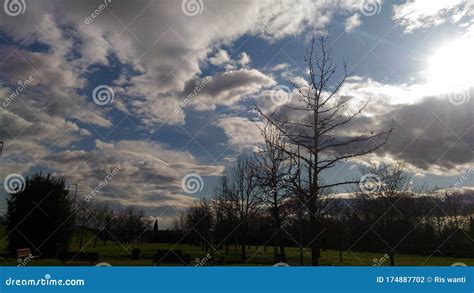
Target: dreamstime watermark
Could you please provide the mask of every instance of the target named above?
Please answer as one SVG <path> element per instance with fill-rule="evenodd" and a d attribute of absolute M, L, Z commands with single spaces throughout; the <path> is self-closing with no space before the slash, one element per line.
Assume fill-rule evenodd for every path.
<path fill-rule="evenodd" d="M 95 103 L 100 106 L 105 106 L 103 105 L 111 104 L 114 100 L 115 95 L 113 90 L 110 86 L 104 85 L 100 85 L 96 87 L 95 87 L 93 91 L 92 96 L 94 103 Z"/>
<path fill-rule="evenodd" d="M 4 183 L 4 188 L 7 193 L 11 194 L 15 194 L 23 192 L 25 190 L 26 184 L 25 178 L 20 174 L 12 173 L 5 178 Z"/>
<path fill-rule="evenodd" d="M 462 171 L 462 174 L 458 181 L 454 184 L 454 187 L 457 188 L 461 188 L 466 181 L 474 174 L 474 169 L 467 169 L 469 170 Z"/>
<path fill-rule="evenodd" d="M 195 267 L 198 267 L 203 266 L 209 263 L 212 258 L 212 256 L 208 253 L 206 256 L 200 259 L 198 258 L 195 259 L 196 265 L 195 263 Z"/>
<path fill-rule="evenodd" d="M 278 106 L 280 106 L 288 103 L 291 102 L 292 97 L 292 93 L 291 89 L 287 86 L 283 85 L 278 85 L 272 89 L 271 97 L 271 101 Z"/>
<path fill-rule="evenodd" d="M 279 263 L 276 263 L 272 266 L 275 267 L 289 267 L 290 265 L 286 263 L 282 262 L 277 262 Z"/>
<path fill-rule="evenodd" d="M 361 5 L 359 9 L 360 13 L 366 16 L 373 16 L 380 13 L 381 11 L 382 5 L 381 0 L 364 0 L 361 4 Z"/>
<path fill-rule="evenodd" d="M 28 256 L 22 259 L 23 258 L 18 258 L 18 263 L 17 267 L 24 267 L 28 265 L 31 261 L 34 258 L 32 254 L 29 254 Z"/>
<path fill-rule="evenodd" d="M 278 191 L 279 190 L 284 187 L 286 181 L 287 182 L 293 176 L 297 175 L 298 169 L 296 168 L 290 168 L 289 173 L 284 176 L 283 176 L 282 180 L 279 181 L 274 188 L 271 189 L 269 193 L 272 196 L 274 196 Z"/>
<path fill-rule="evenodd" d="M 85 279 L 56 279 L 52 278 L 50 274 L 45 274 L 44 277 L 37 279 L 26 279 L 28 278 L 17 279 L 9 278 L 5 280 L 5 285 L 14 287 L 17 286 L 46 286 L 50 287 L 59 286 L 85 286 Z"/>
<path fill-rule="evenodd" d="M 373 258 L 373 260 L 372 260 L 374 264 L 372 265 L 375 267 L 381 266 L 384 263 L 388 260 L 390 256 L 388 254 L 384 254 L 381 258 Z"/>
<path fill-rule="evenodd" d="M 4 10 L 6 14 L 13 17 L 16 16 L 24 14 L 26 10 L 26 5 L 25 0 L 5 0 L 4 3 Z"/>
<path fill-rule="evenodd" d="M 362 192 L 368 193 L 380 191 L 380 190 L 382 186 L 382 181 L 379 176 L 375 174 L 370 173 L 362 176 L 359 182 L 359 187 Z"/>
<path fill-rule="evenodd" d="M 106 187 L 114 178 L 114 177 L 118 175 L 123 168 L 123 166 L 120 162 L 112 171 L 108 171 L 107 174 L 103 180 L 88 194 L 84 196 L 84 201 L 88 202 L 92 199 Z"/>
<path fill-rule="evenodd" d="M 267 26 L 270 21 L 271 21 L 277 17 L 282 11 L 283 10 L 283 6 L 281 5 L 279 5 L 271 11 L 270 15 L 264 17 L 260 23 L 260 26 L 263 27 Z M 288 1 L 283 1 L 283 3 L 288 3 Z"/>
<path fill-rule="evenodd" d="M 27 79 L 23 81 L 18 81 L 17 86 L 15 90 L 7 99 L 7 100 L 2 103 L 3 110 L 4 109 L 5 109 L 11 105 L 20 95 L 25 89 L 31 85 L 34 80 L 35 79 L 31 76 L 29 76 L 28 79 Z"/>
<path fill-rule="evenodd" d="M 467 86 L 457 85 L 448 93 L 448 98 L 451 104 L 457 106 L 468 103 L 470 99 L 470 94 Z"/>
<path fill-rule="evenodd" d="M 112 265 L 106 262 L 100 262 L 102 263 L 98 263 L 94 266 L 99 267 L 111 267 Z"/>
<path fill-rule="evenodd" d="M 466 267 L 468 266 L 464 263 L 460 262 L 457 262 L 452 264 L 449 266 L 458 267 Z"/>
<path fill-rule="evenodd" d="M 107 8 L 108 4 L 109 4 L 113 1 L 111 0 L 104 0 L 102 4 L 101 4 L 88 16 L 84 19 L 84 23 L 87 25 L 89 25 L 103 10 Z"/>
<path fill-rule="evenodd" d="M 185 15 L 190 16 L 195 16 L 202 13 L 204 9 L 204 5 L 203 0 L 182 0 L 182 6 L 181 4 L 182 11 Z"/>
<path fill-rule="evenodd" d="M 195 86 L 193 90 L 186 98 L 186 99 L 176 106 L 174 111 L 177 115 L 180 112 L 182 112 L 182 108 L 183 108 L 188 105 L 197 94 L 203 90 L 205 86 L 209 83 L 209 79 L 203 79 L 200 83 Z"/>
<path fill-rule="evenodd" d="M 183 191 L 189 194 L 194 194 L 199 192 L 203 190 L 204 184 L 202 177 L 199 174 L 195 173 L 191 173 L 184 176 L 181 183 Z"/>

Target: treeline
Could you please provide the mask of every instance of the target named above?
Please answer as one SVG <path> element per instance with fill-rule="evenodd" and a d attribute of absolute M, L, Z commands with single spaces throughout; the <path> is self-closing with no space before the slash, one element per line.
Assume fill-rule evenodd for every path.
<path fill-rule="evenodd" d="M 388 165 L 368 168 L 364 170 L 381 181 L 363 182 L 355 187 L 352 192 L 337 195 L 327 192 L 318 202 L 317 216 L 320 232 L 316 238 L 311 238 L 311 225 L 306 201 L 300 199 L 292 191 L 290 181 L 282 181 L 277 190 L 267 190 L 261 179 L 259 153 L 251 155 L 247 154 L 239 156 L 234 166 L 225 173 L 211 198 L 202 199 L 186 212 L 178 217 L 175 222 L 175 228 L 187 236 L 182 241 L 200 246 L 206 252 L 221 254 L 240 252 L 243 260 L 249 257 L 246 252 L 246 248 L 251 245 L 264 253 L 269 245 L 274 251 L 275 262 L 286 261 L 285 247 L 300 247 L 300 262 L 303 264 L 303 256 L 313 241 L 318 241 L 322 250 L 340 250 L 340 261 L 351 251 L 363 251 L 378 252 L 389 255 L 391 265 L 395 265 L 395 255 L 400 253 L 465 257 L 474 256 L 474 223 L 471 217 L 474 211 L 474 203 L 471 196 L 458 193 L 453 190 L 415 190 L 413 179 L 406 171 L 404 164 Z M 292 176 L 290 171 L 287 178 Z"/>
<path fill-rule="evenodd" d="M 128 207 L 116 210 L 112 209 L 107 203 L 101 203 L 91 204 L 85 201 L 81 201 L 77 209 L 76 216 L 76 242 L 80 248 L 87 246 L 97 247 L 98 242 L 105 246 L 109 243 L 113 244 L 134 243 L 138 244 L 149 241 L 145 234 L 151 229 L 151 222 L 145 216 L 144 211 L 133 207 Z"/>

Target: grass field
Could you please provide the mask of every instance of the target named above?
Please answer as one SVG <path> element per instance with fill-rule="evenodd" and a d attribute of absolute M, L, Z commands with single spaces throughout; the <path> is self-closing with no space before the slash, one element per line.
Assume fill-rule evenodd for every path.
<path fill-rule="evenodd" d="M 195 258 L 204 258 L 207 254 L 198 247 L 185 244 L 178 245 L 172 244 L 167 244 L 147 243 L 139 245 L 120 245 L 108 244 L 105 246 L 99 245 L 95 248 L 91 244 L 85 247 L 84 252 L 97 252 L 99 255 L 99 262 L 106 262 L 114 266 L 153 266 L 152 257 L 156 250 L 181 250 L 192 257 L 191 265 L 196 265 Z M 210 251 L 212 265 L 213 259 L 222 259 L 221 265 L 245 266 L 246 265 L 269 266 L 274 263 L 272 254 L 273 248 L 268 246 L 265 253 L 263 247 L 257 248 L 254 245 L 247 250 L 248 256 L 248 261 L 241 261 L 239 251 L 232 246 L 229 253 L 226 256 L 225 251 Z M 339 251 L 328 250 L 322 252 L 321 265 L 326 266 L 373 266 L 375 263 L 374 259 L 383 259 L 379 262 L 381 266 L 389 265 L 389 261 L 383 258 L 383 253 L 360 252 L 350 251 L 344 253 L 343 261 L 339 261 Z M 395 260 L 397 266 L 449 266 L 454 263 L 461 262 L 467 265 L 474 265 L 474 259 L 415 255 L 396 255 Z M 79 261 L 66 262 L 64 263 L 56 259 L 43 259 L 39 259 L 30 261 L 26 265 L 39 266 L 74 265 L 96 265 L 94 263 Z M 287 263 L 291 265 L 299 265 L 299 252 L 297 248 L 289 246 L 286 250 L 288 260 Z M 0 261 L 1 265 L 19 265 L 18 259 L 13 258 L 2 258 Z M 141 260 L 131 260 L 131 250 L 138 247 L 141 251 Z M 309 252 L 305 254 L 305 265 L 310 265 L 310 257 Z M 69 251 L 79 251 L 77 244 L 73 244 Z M 0 243 L 2 252 L 5 253 L 5 239 Z"/>

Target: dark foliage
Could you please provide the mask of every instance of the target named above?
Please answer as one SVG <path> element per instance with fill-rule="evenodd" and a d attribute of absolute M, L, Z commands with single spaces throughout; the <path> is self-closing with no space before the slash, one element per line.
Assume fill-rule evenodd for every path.
<path fill-rule="evenodd" d="M 68 192 L 65 188 L 65 184 L 63 178 L 57 178 L 39 173 L 32 176 L 26 179 L 26 185 L 24 191 L 15 194 L 11 194 L 7 201 L 8 207 L 6 218 L 8 238 L 9 242 L 8 249 L 11 254 L 15 255 L 17 249 L 24 248 L 30 248 L 34 254 L 46 257 L 56 257 L 67 249 L 73 226 L 72 204 L 68 197 Z"/>

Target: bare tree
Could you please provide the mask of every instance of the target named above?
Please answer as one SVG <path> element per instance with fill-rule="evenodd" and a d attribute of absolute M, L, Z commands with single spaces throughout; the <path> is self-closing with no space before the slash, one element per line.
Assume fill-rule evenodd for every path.
<path fill-rule="evenodd" d="M 258 209 L 259 201 L 257 190 L 257 179 L 255 175 L 254 155 L 246 153 L 238 156 L 233 167 L 230 170 L 230 174 L 232 178 L 231 189 L 228 194 L 229 200 L 237 217 L 237 228 L 239 240 L 241 247 L 241 257 L 243 261 L 247 258 L 246 253 L 247 236 L 249 231 L 249 219 L 254 216 Z"/>
<path fill-rule="evenodd" d="M 285 216 L 287 201 L 293 194 L 288 187 L 291 181 L 291 177 L 295 177 L 296 172 L 292 172 L 293 163 L 290 156 L 284 151 L 287 147 L 284 139 L 273 125 L 267 123 L 261 130 L 262 135 L 264 142 L 260 147 L 256 160 L 256 173 L 258 180 L 258 186 L 260 190 L 260 195 L 262 203 L 268 208 L 274 228 L 274 254 L 275 262 L 286 261 L 286 256 L 283 241 L 283 220 Z"/>
<path fill-rule="evenodd" d="M 235 221 L 235 214 L 233 214 L 234 210 L 231 205 L 229 198 L 230 189 L 228 181 L 227 175 L 228 174 L 224 173 L 221 178 L 219 183 L 214 189 L 214 197 L 211 203 L 214 215 L 215 215 L 214 226 L 213 230 L 214 234 L 214 238 L 217 250 L 220 250 L 225 243 L 226 254 L 230 253 L 229 252 L 229 246 L 231 238 L 233 231 L 233 225 Z"/>
<path fill-rule="evenodd" d="M 390 265 L 395 266 L 394 253 L 394 249 L 400 239 L 396 240 L 401 231 L 396 226 L 397 220 L 405 217 L 400 210 L 407 211 L 400 207 L 401 199 L 408 197 L 412 194 L 412 177 L 407 173 L 405 164 L 401 163 L 391 165 L 380 165 L 378 166 L 372 165 L 363 169 L 364 176 L 369 175 L 371 178 L 360 184 L 361 189 L 357 194 L 357 198 L 359 202 L 363 202 L 368 209 L 367 210 L 372 216 L 373 225 L 377 227 L 378 233 L 381 237 L 386 247 L 387 253 L 390 258 Z"/>
<path fill-rule="evenodd" d="M 103 203 L 99 203 L 95 205 L 92 209 L 92 215 L 93 215 L 91 224 L 95 234 L 94 237 L 94 247 L 96 247 L 98 239 L 101 238 L 105 241 L 104 239 L 108 233 L 107 228 L 109 227 L 113 217 L 113 210 L 109 206 L 107 202 Z"/>
<path fill-rule="evenodd" d="M 284 150 L 296 160 L 301 160 L 301 165 L 299 169 L 301 173 L 301 184 L 296 188 L 303 194 L 309 210 L 311 231 L 312 265 L 319 265 L 320 247 L 320 234 L 323 230 L 317 215 L 318 202 L 322 191 L 343 185 L 359 183 L 353 180 L 344 180 L 332 182 L 323 182 L 324 173 L 343 162 L 372 153 L 386 143 L 391 129 L 375 133 L 369 129 L 358 135 L 345 131 L 364 110 L 370 101 L 366 101 L 354 108 L 353 97 L 343 96 L 339 94 L 341 88 L 351 75 L 344 61 L 342 75 L 339 79 L 336 73 L 338 68 L 333 63 L 331 51 L 327 46 L 327 37 L 321 37 L 319 52 L 316 52 L 316 39 L 313 35 L 310 49 L 305 59 L 308 71 L 307 80 L 308 85 L 303 87 L 293 84 L 299 94 L 299 100 L 292 103 L 288 103 L 278 111 L 270 114 L 265 113 L 261 108 L 257 107 L 262 119 L 270 123 L 278 129 L 282 135 L 292 147 Z M 295 150 L 297 145 L 301 152 Z"/>
<path fill-rule="evenodd" d="M 210 237 L 213 224 L 213 215 L 210 203 L 207 199 L 204 198 L 199 200 L 188 212 L 186 221 L 189 234 L 193 239 L 195 244 L 200 246 L 203 251 L 209 251 L 211 238 Z"/>

